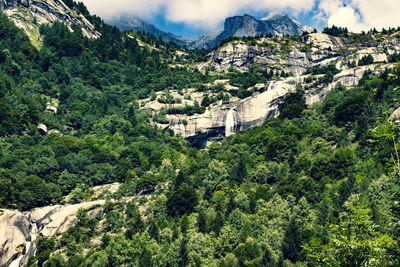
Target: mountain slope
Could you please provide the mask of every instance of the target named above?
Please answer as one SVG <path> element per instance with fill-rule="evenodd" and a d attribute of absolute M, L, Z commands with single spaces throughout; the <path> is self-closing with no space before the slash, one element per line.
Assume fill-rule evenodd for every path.
<path fill-rule="evenodd" d="M 336 37 L 321 33 L 315 33 L 300 37 L 292 37 L 254 38 L 250 40 L 240 40 L 232 41 L 213 51 L 208 54 L 208 60 L 197 65 L 201 71 L 207 71 L 214 70 L 221 75 L 219 80 L 207 85 L 208 90 L 187 87 L 179 95 L 176 90 L 172 90 L 167 94 L 163 92 L 157 93 L 160 100 L 168 94 L 177 99 L 173 105 L 156 100 L 147 99 L 141 102 L 144 109 L 160 112 L 167 111 L 163 123 L 157 125 L 173 130 L 189 140 L 197 146 L 203 148 L 211 144 L 215 140 L 222 140 L 225 136 L 226 123 L 229 111 L 233 111 L 235 115 L 234 131 L 244 131 L 261 124 L 268 118 L 275 117 L 279 114 L 280 103 L 287 94 L 301 88 L 306 89 L 306 101 L 309 105 L 322 101 L 328 92 L 337 86 L 351 88 L 356 86 L 366 72 L 372 71 L 379 73 L 388 68 L 393 68 L 397 51 L 400 51 L 400 32 L 392 34 L 361 35 L 353 34 L 348 37 Z M 185 106 L 194 106 L 196 101 L 206 107 L 204 111 L 197 114 L 181 114 Z M 372 61 L 367 64 L 362 63 L 368 56 Z M 186 95 L 191 95 L 192 99 L 188 101 Z"/>
<path fill-rule="evenodd" d="M 143 20 L 136 16 L 131 15 L 127 16 L 123 16 L 116 18 L 112 18 L 105 21 L 108 23 L 117 27 L 122 30 L 130 30 L 134 32 L 143 32 L 148 33 L 156 37 L 160 37 L 166 42 L 174 42 L 180 45 L 186 45 L 187 41 L 183 38 L 179 36 L 169 33 L 162 31 L 153 25 Z"/>
<path fill-rule="evenodd" d="M 6 14 L 16 25 L 24 30 L 36 46 L 40 46 L 39 25 L 51 23 L 56 21 L 63 22 L 72 30 L 72 25 L 75 24 L 81 27 L 83 35 L 92 38 L 97 38 L 101 35 L 95 30 L 93 25 L 76 9 L 72 9 L 63 2 L 58 0 L 38 0 L 34 1 L 28 0 L 0 0 L 0 10 Z"/>
<path fill-rule="evenodd" d="M 17 264 L 29 258 L 29 266 L 341 266 L 357 265 L 400 266 L 399 232 L 400 164 L 397 154 L 400 142 L 399 123 L 386 120 L 399 105 L 400 65 L 394 68 L 388 63 L 400 60 L 399 33 L 349 34 L 344 38 L 320 34 L 297 37 L 247 38 L 227 43 L 211 53 L 204 63 L 201 51 L 180 51 L 173 45 L 152 37 L 123 32 L 98 20 L 95 25 L 101 33 L 101 38 L 86 38 L 78 31 L 71 32 L 62 22 L 41 27 L 43 46 L 39 51 L 32 46 L 27 36 L 1 13 L 0 18 L 0 223 L 0 264 Z M 264 92 L 272 97 L 247 106 L 249 112 L 267 111 L 266 103 L 280 114 L 259 126 L 212 143 L 208 149 L 197 150 L 169 128 L 154 127 L 154 122 L 165 123 L 165 114 L 172 115 L 175 123 L 180 122 L 182 129 L 196 125 L 182 118 L 182 114 L 199 118 L 199 124 L 214 119 L 206 112 L 220 109 L 216 130 L 228 136 L 238 129 L 242 103 L 258 99 Z M 307 107 L 306 102 L 309 92 L 319 96 L 338 78 L 346 82 L 349 88 L 337 84 L 326 96 L 324 102 Z M 289 78 L 287 71 L 292 65 L 300 71 Z M 95 187 L 109 184 L 110 194 Z M 153 50 L 140 42 L 157 43 Z M 155 113 L 156 104 L 165 108 Z"/>

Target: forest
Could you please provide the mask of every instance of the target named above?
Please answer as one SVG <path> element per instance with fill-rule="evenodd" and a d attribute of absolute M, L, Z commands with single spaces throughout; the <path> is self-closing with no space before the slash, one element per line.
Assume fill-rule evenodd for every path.
<path fill-rule="evenodd" d="M 70 204 L 87 200 L 92 186 L 116 182 L 122 183 L 119 189 L 104 205 L 104 216 L 89 219 L 88 210 L 80 210 L 76 222 L 67 232 L 51 238 L 40 237 L 36 240 L 37 254 L 28 261 L 28 266 L 394 266 L 400 265 L 400 193 L 399 124 L 386 120 L 399 105 L 400 65 L 380 73 L 367 72 L 356 88 L 348 89 L 338 87 L 328 93 L 324 101 L 307 107 L 302 89 L 290 95 L 281 104 L 279 117 L 267 120 L 263 125 L 213 143 L 208 150 L 198 150 L 170 130 L 163 131 L 149 123 L 151 114 L 138 108 L 138 101 L 169 86 L 186 87 L 207 83 L 221 77 L 181 67 L 168 67 L 178 46 L 148 35 L 136 34 L 137 38 L 160 48 L 152 51 L 141 46 L 131 34 L 105 24 L 99 17 L 87 15 L 103 37 L 89 40 L 78 30 L 71 32 L 61 23 L 40 27 L 44 45 L 39 51 L 32 46 L 27 36 L 4 15 L 0 13 L 0 207 L 27 211 L 39 207 L 65 202 L 64 197 L 71 194 Z M 244 87 L 272 77 L 267 75 L 237 73 L 228 78 Z M 190 51 L 186 60 L 197 61 L 206 55 L 204 51 Z M 54 99 L 59 102 L 56 113 L 46 111 L 47 103 Z M 37 127 L 39 123 L 57 131 L 43 136 Z M 336 73 L 336 69 L 329 65 L 324 69 L 312 69 L 316 73 Z M 140 201 L 124 200 L 140 195 Z M 348 33 L 339 27 L 336 34 Z M 369 64 L 366 57 L 360 64 Z"/>

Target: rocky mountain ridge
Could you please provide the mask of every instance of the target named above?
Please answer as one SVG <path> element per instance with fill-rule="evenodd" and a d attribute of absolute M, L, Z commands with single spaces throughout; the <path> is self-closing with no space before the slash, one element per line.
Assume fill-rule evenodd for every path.
<path fill-rule="evenodd" d="M 25 31 L 32 41 L 32 43 L 37 45 L 40 39 L 39 30 L 39 26 L 42 24 L 52 23 L 58 21 L 65 23 L 70 29 L 72 31 L 72 25 L 76 24 L 80 26 L 84 36 L 91 38 L 96 38 L 100 37 L 100 33 L 96 31 L 93 25 L 77 10 L 73 10 L 70 8 L 63 2 L 59 0 L 0 0 L 0 10 L 6 14 L 16 25 L 16 26 L 25 30 Z"/>
<path fill-rule="evenodd" d="M 141 32 L 143 31 L 162 38 L 167 42 L 172 41 L 180 45 L 184 45 L 191 49 L 213 49 L 221 43 L 222 41 L 231 36 L 240 38 L 245 37 L 251 37 L 270 34 L 274 36 L 300 35 L 305 31 L 313 31 L 309 27 L 303 26 L 286 15 L 282 15 L 273 13 L 271 15 L 261 20 L 257 19 L 252 16 L 248 15 L 230 17 L 225 20 L 224 27 L 223 29 L 213 32 L 207 33 L 194 40 L 187 40 L 179 36 L 169 33 L 160 30 L 153 25 L 142 20 L 135 16 L 122 16 L 118 18 L 109 19 L 108 23 L 116 26 L 123 30 L 131 30 L 137 32 Z"/>
<path fill-rule="evenodd" d="M 204 36 L 198 40 L 189 43 L 188 46 L 193 49 L 212 49 L 219 45 L 224 40 L 231 36 L 240 38 L 247 37 L 264 36 L 270 34 L 274 36 L 287 36 L 285 35 L 293 36 L 300 35 L 306 31 L 310 31 L 309 27 L 305 27 L 303 26 L 286 15 L 273 14 L 261 20 L 259 20 L 245 13 L 243 16 L 236 16 L 227 18 L 224 24 L 224 28 L 215 38 L 212 34 L 208 39 Z"/>
<path fill-rule="evenodd" d="M 187 40 L 180 36 L 178 36 L 172 33 L 162 31 L 153 25 L 143 20 L 138 17 L 133 15 L 123 16 L 117 18 L 115 17 L 105 21 L 106 22 L 117 27 L 122 30 L 130 30 L 134 32 L 143 32 L 148 33 L 157 37 L 161 37 L 165 42 L 174 42 L 178 44 L 183 46 L 187 44 Z"/>

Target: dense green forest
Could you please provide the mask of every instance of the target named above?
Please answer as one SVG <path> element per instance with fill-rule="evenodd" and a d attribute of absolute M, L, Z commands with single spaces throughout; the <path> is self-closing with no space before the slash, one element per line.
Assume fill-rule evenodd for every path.
<path fill-rule="evenodd" d="M 171 131 L 163 131 L 149 124 L 150 114 L 138 108 L 137 101 L 169 86 L 194 87 L 218 78 L 182 67 L 168 67 L 178 46 L 139 33 L 137 38 L 163 49 L 152 50 L 141 47 L 132 35 L 105 24 L 95 16 L 88 17 L 103 37 L 96 39 L 84 38 L 79 30 L 71 32 L 61 23 L 41 27 L 44 43 L 39 52 L 31 45 L 27 36 L 0 13 L 0 207 L 23 210 L 63 202 L 63 196 L 72 194 L 71 204 L 86 200 L 92 186 L 115 182 L 123 184 L 104 207 L 104 215 L 90 219 L 84 209 L 79 213 L 77 223 L 65 233 L 51 238 L 37 238 L 37 256 L 31 258 L 28 264 L 34 266 L 260 266 L 321 266 L 395 266 L 400 264 L 400 241 L 399 206 L 400 196 L 399 125 L 386 120 L 398 106 L 400 79 L 400 66 L 379 74 L 367 73 L 356 88 L 346 90 L 339 86 L 331 91 L 322 103 L 307 107 L 302 90 L 288 96 L 281 106 L 280 116 L 246 132 L 237 133 L 220 143 L 214 142 L 208 150 L 197 150 Z M 238 73 L 229 78 L 240 85 L 247 86 L 269 77 Z M 42 135 L 36 126 L 42 123 L 60 132 Z M 59 101 L 57 113 L 45 111 L 50 98 Z M 204 52 L 191 52 L 187 60 L 196 60 L 204 56 Z M 336 73 L 329 65 L 326 70 L 315 69 L 310 72 Z M 140 201 L 124 199 L 140 195 Z"/>

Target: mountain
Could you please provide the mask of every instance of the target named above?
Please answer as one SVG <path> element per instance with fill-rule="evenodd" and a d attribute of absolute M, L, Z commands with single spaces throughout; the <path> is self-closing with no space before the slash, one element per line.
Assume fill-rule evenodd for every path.
<path fill-rule="evenodd" d="M 180 36 L 175 35 L 171 33 L 162 31 L 153 25 L 143 20 L 136 16 L 131 15 L 127 16 L 115 17 L 105 21 L 108 23 L 117 27 L 122 30 L 130 30 L 134 32 L 144 32 L 148 33 L 157 37 L 161 37 L 165 42 L 174 42 L 180 45 L 186 45 L 187 41 Z"/>
<path fill-rule="evenodd" d="M 162 37 L 164 41 L 168 42 L 171 41 L 178 43 L 176 44 L 184 45 L 191 49 L 204 49 L 209 50 L 214 48 L 219 45 L 222 41 L 232 36 L 240 38 L 245 37 L 251 37 L 270 34 L 274 36 L 283 36 L 288 35 L 292 36 L 296 35 L 300 35 L 305 31 L 312 32 L 309 27 L 303 26 L 286 15 L 274 13 L 261 20 L 255 18 L 249 15 L 237 16 L 226 18 L 223 29 L 213 32 L 207 33 L 194 40 L 188 40 L 176 35 L 162 31 L 157 28 L 153 25 L 144 21 L 136 16 L 122 16 L 118 18 L 113 18 L 107 22 L 116 26 L 123 30 L 131 30 L 137 32 L 144 32 L 149 33 L 157 37 Z"/>
<path fill-rule="evenodd" d="M 188 46 L 193 49 L 212 49 L 219 45 L 224 40 L 231 36 L 240 38 L 247 37 L 252 37 L 264 35 L 283 36 L 287 35 L 291 36 L 300 35 L 305 31 L 310 31 L 309 27 L 305 27 L 303 26 L 286 15 L 282 15 L 274 13 L 269 16 L 261 20 L 259 20 L 249 15 L 229 17 L 225 21 L 223 30 L 217 35 L 209 35 L 203 36 L 197 40 L 189 42 Z"/>
<path fill-rule="evenodd" d="M 78 9 L 70 7 L 63 2 L 58 0 L 37 0 L 33 1 L 29 0 L 0 0 L 0 11 L 4 12 L 19 28 L 23 28 L 26 33 L 30 38 L 34 45 L 38 45 L 40 36 L 39 35 L 39 26 L 42 24 L 52 23 L 56 21 L 63 22 L 72 30 L 72 25 L 76 24 L 81 27 L 83 35 L 90 38 L 98 38 L 100 34 Z"/>
<path fill-rule="evenodd" d="M 261 19 L 266 23 L 270 25 L 270 26 L 273 30 L 272 35 L 277 36 L 281 36 L 290 35 L 288 36 L 300 35 L 304 32 L 308 32 L 310 33 L 314 31 L 311 27 L 302 25 L 298 22 L 292 19 L 286 15 L 284 15 L 277 13 L 271 13 L 270 15 L 265 18 Z"/>
<path fill-rule="evenodd" d="M 76 25 L 69 24 L 65 17 L 42 27 L 36 40 L 26 34 L 34 23 L 18 24 L 20 14 L 28 16 L 34 6 L 43 7 L 43 14 L 34 18 L 51 18 L 53 13 L 37 1 L 7 3 L 7 12 L 0 14 L 0 266 L 334 266 L 358 265 L 399 266 L 400 138 L 399 124 L 400 72 L 400 28 L 360 34 L 333 27 L 322 33 L 313 33 L 300 36 L 258 37 L 227 41 L 209 52 L 183 49 L 163 42 L 155 37 L 121 31 L 86 13 L 82 5 L 65 0 L 68 7 L 60 15 L 69 10 L 77 16 L 81 13 L 94 24 L 99 34 L 98 38 L 84 37 Z M 256 22 L 252 27 L 241 27 L 254 32 L 264 24 Z M 286 19 L 275 14 L 263 21 Z M 221 35 L 222 31 L 203 37 L 211 39 Z M 41 46 L 35 48 L 31 43 L 39 39 Z M 204 145 L 206 149 L 196 149 L 195 144 Z M 61 0 L 54 0 L 63 9 Z"/>
<path fill-rule="evenodd" d="M 198 63 L 197 67 L 202 71 L 213 70 L 218 73 L 227 73 L 226 79 L 218 80 L 208 85 L 209 88 L 220 87 L 228 91 L 230 101 L 216 100 L 209 105 L 204 113 L 190 115 L 174 113 L 166 114 L 166 123 L 158 123 L 159 127 L 167 127 L 201 148 L 208 147 L 214 140 L 222 140 L 225 136 L 227 117 L 231 109 L 235 115 L 234 131 L 245 131 L 257 125 L 262 125 L 267 118 L 276 117 L 279 112 L 280 102 L 287 95 L 300 87 L 308 88 L 305 96 L 307 104 L 311 104 L 322 101 L 329 91 L 339 85 L 351 88 L 356 87 L 364 74 L 372 70 L 378 73 L 394 67 L 392 58 L 400 48 L 400 35 L 396 34 L 378 38 L 367 39 L 359 43 L 358 36 L 348 37 L 336 37 L 321 33 L 312 33 L 295 39 L 287 37 L 273 38 L 255 38 L 251 41 L 243 40 L 235 40 L 227 43 L 209 53 L 205 62 Z M 164 109 L 173 108 L 177 109 L 192 105 L 197 101 L 202 104 L 205 99 L 217 97 L 217 93 L 211 94 L 207 92 L 196 92 L 196 98 L 189 101 L 173 90 L 169 93 L 177 99 L 173 105 L 161 104 L 157 99 L 153 100 L 147 99 L 141 102 L 141 106 L 145 109 L 160 112 Z M 357 62 L 363 61 L 367 56 L 371 58 L 369 64 L 357 66 Z M 263 75 L 257 78 L 249 76 L 253 71 Z M 159 92 L 161 99 L 165 93 Z M 182 94 L 190 93 L 189 89 Z M 328 76 L 320 76 L 329 72 Z"/>

